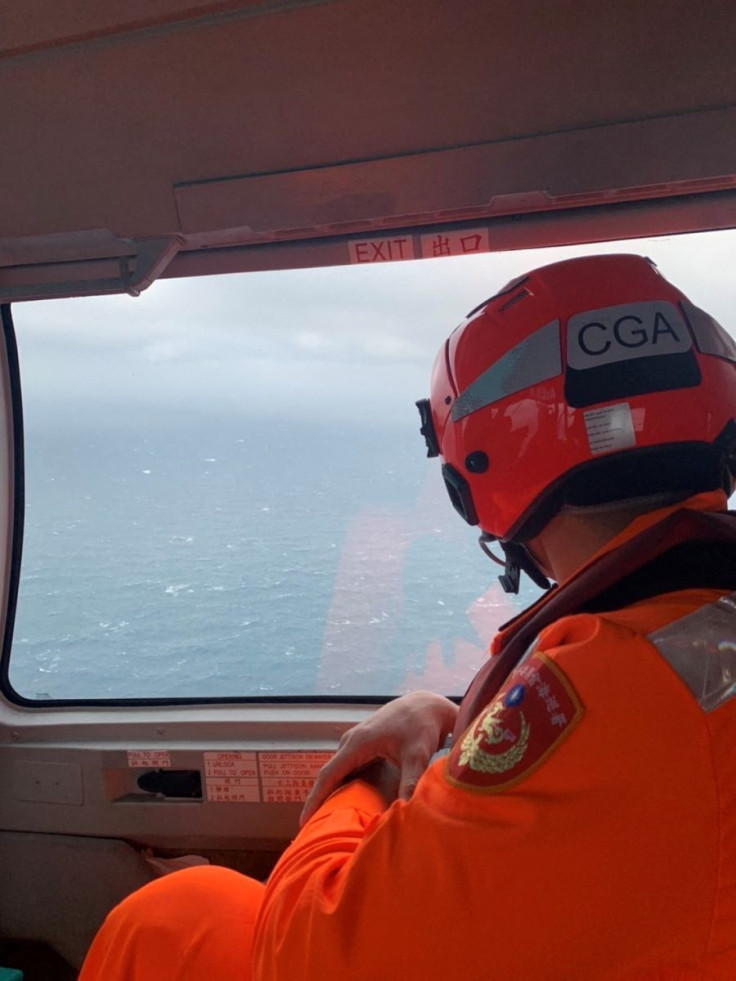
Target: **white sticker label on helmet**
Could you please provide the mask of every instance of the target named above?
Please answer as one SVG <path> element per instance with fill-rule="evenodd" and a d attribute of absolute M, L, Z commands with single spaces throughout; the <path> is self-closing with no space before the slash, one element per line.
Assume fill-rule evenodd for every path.
<path fill-rule="evenodd" d="M 635 446 L 636 441 L 631 410 L 628 403 L 618 404 L 584 412 L 584 418 L 590 451 L 592 455 L 621 450 Z"/>
<path fill-rule="evenodd" d="M 643 357 L 684 353 L 692 348 L 692 340 L 681 313 L 673 304 L 665 301 L 642 301 L 577 314 L 569 319 L 567 331 L 567 362 L 571 368 L 581 370 Z"/>

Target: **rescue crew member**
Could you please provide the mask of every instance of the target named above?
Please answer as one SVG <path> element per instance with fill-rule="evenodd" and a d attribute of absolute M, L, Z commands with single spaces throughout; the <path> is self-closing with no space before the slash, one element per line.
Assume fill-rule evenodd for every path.
<path fill-rule="evenodd" d="M 396 699 L 348 734 L 315 785 L 302 829 L 264 886 L 227 869 L 207 868 L 175 873 L 140 890 L 111 913 L 90 950 L 80 981 L 146 981 L 190 978 L 301 981 L 606 979 L 736 979 L 736 517 L 725 512 L 736 474 L 736 344 L 716 322 L 664 279 L 650 261 L 634 255 L 607 255 L 555 263 L 514 281 L 471 313 L 442 348 L 435 365 L 429 400 L 419 404 L 429 455 L 439 455 L 451 501 L 466 521 L 479 526 L 484 550 L 503 552 L 503 588 L 516 590 L 522 570 L 543 586 L 549 576 L 559 584 L 502 630 L 460 706 L 427 692 Z M 453 729 L 452 747 L 440 749 Z"/>

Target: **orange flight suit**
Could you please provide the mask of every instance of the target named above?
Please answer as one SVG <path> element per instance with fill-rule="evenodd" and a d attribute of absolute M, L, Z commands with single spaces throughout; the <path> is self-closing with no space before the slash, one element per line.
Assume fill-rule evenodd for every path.
<path fill-rule="evenodd" d="M 179 872 L 136 893 L 111 914 L 93 946 L 79 981 L 137 981 L 197 977 L 267 981 L 377 981 L 382 979 L 489 981 L 612 979 L 672 981 L 736 978 L 736 698 L 706 711 L 649 635 L 726 595 L 726 590 L 689 589 L 635 603 L 614 613 L 566 616 L 543 630 L 530 654 L 446 756 L 430 765 L 410 801 L 387 806 L 377 790 L 357 779 L 331 796 L 288 848 L 267 883 L 263 900 L 250 879 L 229 879 L 217 902 L 198 895 L 205 878 L 223 870 L 197 869 L 199 883 Z M 156 889 L 167 890 L 167 931 L 180 931 L 179 961 L 145 960 L 158 954 L 160 926 L 145 923 Z M 641 517 L 602 551 L 607 552 L 675 510 L 665 509 Z M 725 496 L 713 493 L 692 498 L 686 506 L 702 510 L 724 509 Z M 190 965 L 193 923 L 197 924 L 198 950 Z M 248 924 L 260 905 L 254 939 Z M 736 632 L 723 640 L 736 653 Z"/>

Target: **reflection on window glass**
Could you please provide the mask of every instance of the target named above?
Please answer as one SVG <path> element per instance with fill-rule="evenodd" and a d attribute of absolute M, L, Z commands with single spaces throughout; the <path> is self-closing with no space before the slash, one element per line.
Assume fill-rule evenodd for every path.
<path fill-rule="evenodd" d="M 474 544 L 477 534 L 454 514 L 442 486 L 438 461 L 426 459 L 414 402 L 428 393 L 430 367 L 441 342 L 466 313 L 510 279 L 533 266 L 584 253 L 627 250 L 648 254 L 673 281 L 733 332 L 731 272 L 733 233 L 361 267 L 308 270 L 158 283 L 139 299 L 111 297 L 32 304 L 15 308 L 26 425 L 26 525 L 22 573 L 10 678 L 18 693 L 31 698 L 114 698 L 308 695 L 389 695 L 421 686 L 459 695 L 480 665 L 494 630 L 538 594 L 529 584 L 519 597 L 506 597 L 496 581 L 497 569 Z"/>

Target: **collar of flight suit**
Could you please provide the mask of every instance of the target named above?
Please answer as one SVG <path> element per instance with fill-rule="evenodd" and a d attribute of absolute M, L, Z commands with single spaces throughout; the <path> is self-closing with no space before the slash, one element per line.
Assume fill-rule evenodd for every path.
<path fill-rule="evenodd" d="M 502 626 L 492 640 L 490 652 L 493 656 L 500 651 L 511 633 L 516 631 L 533 615 L 537 615 L 553 596 L 557 595 L 560 590 L 568 587 L 588 573 L 591 568 L 604 556 L 630 541 L 677 512 L 684 509 L 699 512 L 723 512 L 727 506 L 727 498 L 722 490 L 700 493 L 676 504 L 650 511 L 638 516 L 594 554 L 585 564 L 566 580 L 542 596 L 538 601 Z"/>
<path fill-rule="evenodd" d="M 693 540 L 726 540 L 736 543 L 736 519 L 723 513 L 727 506 L 726 496 L 721 490 L 699 494 L 675 505 L 654 510 L 639 516 L 595 554 L 584 566 L 560 585 L 552 589 L 525 611 L 501 628 L 491 646 L 492 657 L 477 673 L 462 701 L 454 733 L 456 739 L 479 711 L 489 703 L 541 630 L 560 618 L 580 612 L 593 600 L 637 570 L 646 570 L 647 564 L 676 545 Z M 720 511 L 707 521 L 699 516 Z"/>

